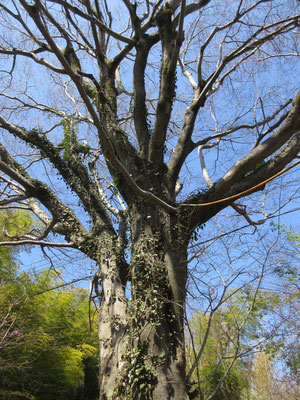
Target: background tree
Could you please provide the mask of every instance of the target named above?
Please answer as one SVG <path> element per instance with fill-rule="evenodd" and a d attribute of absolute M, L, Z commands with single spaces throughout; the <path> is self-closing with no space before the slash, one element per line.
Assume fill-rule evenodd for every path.
<path fill-rule="evenodd" d="M 0 362 L 0 398 L 13 400 L 38 399 L 45 400 L 54 398 L 63 400 L 71 398 L 79 400 L 98 398 L 98 346 L 96 333 L 90 331 L 88 303 L 87 299 L 88 295 L 84 289 L 68 288 L 53 289 L 53 287 L 64 285 L 56 277 L 54 272 L 45 271 L 34 277 L 24 273 L 19 275 L 11 271 L 9 280 L 2 281 L 0 287 L 1 322 L 0 333 Z"/>
<path fill-rule="evenodd" d="M 299 396 L 299 382 L 296 380 L 286 380 L 287 375 L 283 376 L 275 369 L 267 354 L 263 353 L 259 353 L 254 359 L 252 371 L 252 381 L 253 387 L 250 399 L 257 400 L 262 400 L 266 398 L 277 400 L 278 399 L 296 400 Z"/>
<path fill-rule="evenodd" d="M 195 382 L 199 392 L 197 399 L 234 399 L 238 400 L 242 398 L 243 393 L 247 393 L 250 385 L 249 374 L 249 366 L 247 362 L 241 358 L 237 356 L 235 347 L 237 338 L 237 330 L 238 324 L 233 323 L 235 308 L 231 310 L 218 310 L 212 321 L 209 316 L 198 313 L 193 315 L 189 323 L 190 335 L 187 335 L 187 351 L 186 351 L 188 371 L 192 371 L 190 378 L 190 383 Z M 207 333 L 207 338 L 204 348 L 203 344 Z"/>
<path fill-rule="evenodd" d="M 278 399 L 293 399 L 299 397 L 298 346 L 299 328 L 298 324 L 299 304 L 299 281 L 297 268 L 299 264 L 298 235 L 283 228 L 278 229 L 271 221 L 272 232 L 268 233 L 268 239 L 273 236 L 271 243 L 271 251 L 267 259 L 265 255 L 268 249 L 264 246 L 262 255 L 251 253 L 254 258 L 263 259 L 264 263 L 259 279 L 254 279 L 250 285 L 243 279 L 238 286 L 236 276 L 244 270 L 237 270 L 236 263 L 232 258 L 232 269 L 236 270 L 233 276 L 235 281 L 225 299 L 219 287 L 219 295 L 215 295 L 216 287 L 209 283 L 209 288 L 219 301 L 208 301 L 201 311 L 192 315 L 187 324 L 186 343 L 187 368 L 189 381 L 199 387 L 199 399 L 249 399 L 253 400 L 269 398 Z M 250 255 L 244 255 L 240 262 L 250 276 L 251 273 L 251 263 L 244 265 Z M 209 295 L 200 284 L 200 280 L 194 272 L 194 277 L 197 287 L 205 297 Z M 226 245 L 231 247 L 229 254 L 234 256 L 232 234 Z M 217 240 L 217 246 L 208 250 L 213 254 L 220 245 Z M 259 269 L 256 265 L 255 270 Z"/>
<path fill-rule="evenodd" d="M 42 271 L 37 275 L 21 272 L 17 252 L 20 248 L 12 246 L 1 246 L 0 251 L 0 398 L 11 400 L 34 399 L 67 399 L 71 397 L 78 400 L 98 398 L 98 345 L 96 332 L 91 330 L 91 326 L 96 314 L 94 307 L 89 307 L 87 299 L 89 295 L 85 289 L 73 288 L 66 289 L 58 271 Z M 33 230 L 36 225 L 30 213 L 19 210 L 8 209 L 0 213 L 1 241 L 8 241 L 12 238 Z"/>
<path fill-rule="evenodd" d="M 17 205 L 34 213 L 41 221 L 42 227 L 23 235 L 17 235 L 2 245 L 31 244 L 50 247 L 77 249 L 99 265 L 99 271 L 93 282 L 101 303 L 99 317 L 100 369 L 100 398 L 187 399 L 192 396 L 185 374 L 184 314 L 188 273 L 188 246 L 193 234 L 229 205 L 251 225 L 259 225 L 290 198 L 292 189 L 279 205 L 274 205 L 274 194 L 264 199 L 269 190 L 267 183 L 281 173 L 297 156 L 300 146 L 300 99 L 296 58 L 299 54 L 297 45 L 299 18 L 296 1 L 242 0 L 219 2 L 215 0 L 138 2 L 39 0 L 32 1 L 18 0 L 1 3 L 1 109 L 0 122 L 1 132 L 0 161 L 3 206 Z M 253 221 L 257 201 L 262 201 L 263 220 Z M 197 148 L 204 184 L 192 158 Z M 215 147 L 217 155 L 205 161 L 203 151 Z M 248 205 L 235 204 L 236 199 L 251 196 Z M 287 77 L 292 70 L 296 79 Z M 130 287 L 131 295 L 127 296 L 126 287 Z M 58 243 L 55 234 L 63 237 Z"/>

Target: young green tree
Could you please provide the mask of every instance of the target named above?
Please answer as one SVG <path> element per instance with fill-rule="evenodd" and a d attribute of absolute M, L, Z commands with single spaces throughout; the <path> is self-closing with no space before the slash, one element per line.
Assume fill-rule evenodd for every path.
<path fill-rule="evenodd" d="M 300 237 L 298 231 L 292 231 L 283 226 L 279 226 L 280 235 L 283 239 L 284 246 L 278 257 L 279 262 L 275 272 L 283 282 L 281 294 L 281 306 L 278 312 L 283 321 L 282 327 L 278 333 L 283 338 L 281 346 L 278 347 L 270 369 L 269 375 L 270 385 L 276 387 L 277 391 L 273 395 L 275 399 L 282 398 L 294 400 L 298 398 L 300 394 L 300 383 L 299 379 L 300 373 L 300 348 L 299 344 L 300 330 L 300 310 L 299 291 L 300 287 L 299 266 L 299 255 Z M 275 369 L 278 364 L 279 368 Z"/>
<path fill-rule="evenodd" d="M 9 241 L 11 236 L 15 237 L 21 235 L 25 232 L 29 231 L 34 224 L 32 216 L 29 212 L 23 212 L 19 210 L 4 210 L 0 212 L 0 225 L 1 229 L 0 234 L 0 242 Z M 15 256 L 18 251 L 17 247 L 11 246 L 0 246 L 0 284 L 7 283 L 14 278 L 14 274 L 17 268 L 17 264 Z"/>
<path fill-rule="evenodd" d="M 24 295 L 21 284 L 16 282 L 16 273 L 18 266 L 16 258 L 17 248 L 12 246 L 0 247 L 0 396 L 5 397 L 11 393 L 4 390 L 2 384 L 9 380 L 8 376 L 15 367 L 20 367 L 19 362 L 12 357 L 6 357 L 10 352 L 21 344 L 26 340 L 26 333 L 18 331 L 21 324 L 17 310 L 22 309 L 26 302 L 26 295 Z M 17 210 L 0 211 L 0 224 L 1 230 L 0 235 L 1 241 L 9 240 L 9 236 L 21 235 L 24 231 L 28 231 L 32 227 L 33 222 L 30 214 Z M 13 375 L 10 380 L 14 381 Z"/>
<path fill-rule="evenodd" d="M 53 286 L 60 286 L 64 284 L 53 271 L 44 271 L 37 275 L 19 272 L 17 247 L 3 245 L 0 249 L 0 398 L 13 400 L 32 399 L 67 399 L 71 396 L 75 399 L 96 399 L 98 391 L 98 345 L 95 333 L 89 332 L 89 314 L 86 290 L 75 288 L 51 290 Z M 29 231 L 36 225 L 30 213 L 11 209 L 0 213 L 1 239 L 3 241 Z"/>
<path fill-rule="evenodd" d="M 246 205 L 235 201 L 261 191 L 296 158 L 300 148 L 300 99 L 296 59 L 299 54 L 297 41 L 299 18 L 296 1 L 242 0 L 229 1 L 207 0 L 163 0 L 142 2 L 95 0 L 9 0 L 0 4 L 1 104 L 0 126 L 1 130 L 0 163 L 3 187 L 2 205 L 18 204 L 34 213 L 42 222 L 44 229 L 11 239 L 11 243 L 75 248 L 98 264 L 99 295 L 100 399 L 186 399 L 193 397 L 186 379 L 184 325 L 184 310 L 187 293 L 188 264 L 188 245 L 196 230 L 200 229 L 223 209 L 230 207 L 254 226 Z M 203 151 L 214 147 L 219 150 L 206 168 Z M 267 212 L 275 211 L 272 194 Z M 264 198 L 257 193 L 256 203 Z M 130 287 L 131 295 L 127 296 L 126 287 Z M 52 234 L 62 236 L 58 242 Z M 289 79 L 292 70 L 295 79 Z"/>
<path fill-rule="evenodd" d="M 63 400 L 71 398 L 79 400 L 90 399 L 96 399 L 98 394 L 98 346 L 96 333 L 89 332 L 89 317 L 87 293 L 84 289 L 75 288 L 55 290 L 50 290 L 54 285 L 63 284 L 56 278 L 54 273 L 45 271 L 34 277 L 24 273 L 18 275 L 12 271 L 9 282 L 1 284 L 0 290 L 1 320 L 1 338 L 0 397 L 13 400 L 30 399 L 50 400 L 54 398 Z"/>

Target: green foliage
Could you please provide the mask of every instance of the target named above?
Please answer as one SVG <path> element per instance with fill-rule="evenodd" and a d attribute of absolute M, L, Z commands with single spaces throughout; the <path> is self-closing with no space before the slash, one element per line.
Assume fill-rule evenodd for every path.
<path fill-rule="evenodd" d="M 8 232 L 9 235 L 13 236 L 17 236 L 24 232 L 29 230 L 33 226 L 34 222 L 30 213 L 19 210 L 9 210 L 9 209 L 4 212 L 0 212 L 0 223 L 2 230 L 0 234 L 1 240 L 5 240 L 5 237 L 3 234 L 4 231 Z"/>
<path fill-rule="evenodd" d="M 9 253 L 5 254 L 5 246 L 1 254 L 1 269 L 4 264 L 6 273 L 1 277 L 0 292 L 0 318 L 2 322 L 0 330 L 0 398 L 15 400 L 50 400 L 54 399 L 61 400 L 69 399 L 80 400 L 87 399 L 92 400 L 97 398 L 98 392 L 98 348 L 96 332 L 89 333 L 88 294 L 84 289 L 75 288 L 48 290 L 52 287 L 62 283 L 53 272 L 44 271 L 36 275 L 18 272 L 17 266 Z M 20 224 L 19 228 L 14 226 L 16 232 L 25 225 Z M 6 223 L 11 220 L 7 218 Z"/>
<path fill-rule="evenodd" d="M 249 390 L 251 383 L 249 372 L 251 368 L 251 357 L 238 358 L 238 354 L 251 354 L 254 345 L 264 338 L 264 333 L 266 326 L 265 316 L 268 316 L 271 310 L 275 310 L 280 304 L 280 297 L 278 293 L 261 290 L 256 293 L 256 288 L 249 285 L 229 298 L 213 315 L 211 323 L 208 316 L 199 312 L 191 317 L 189 324 L 194 340 L 194 345 L 196 354 L 200 351 L 208 325 L 210 328 L 204 350 L 198 364 L 198 375 L 195 369 L 192 381 L 201 381 L 200 388 L 204 399 L 208 398 L 218 386 L 220 381 L 225 377 L 219 391 L 214 395 L 213 400 L 229 400 L 241 399 Z M 269 339 L 264 344 L 263 349 L 271 355 L 277 353 L 281 343 L 279 339 L 273 342 Z M 188 368 L 194 363 L 195 355 L 189 345 L 186 349 Z"/>
<path fill-rule="evenodd" d="M 20 210 L 9 210 L 0 212 L 0 241 L 3 242 L 7 241 L 11 241 L 10 237 L 19 237 L 22 233 L 30 231 L 33 225 L 35 224 L 30 213 L 25 212 Z M 16 263 L 15 256 L 18 248 L 11 246 L 0 246 L 0 283 L 7 280 L 14 272 L 16 267 Z"/>
<path fill-rule="evenodd" d="M 198 367 L 198 373 L 194 372 L 192 381 L 196 382 L 200 379 L 201 398 L 206 399 L 215 391 L 224 376 L 226 376 L 220 388 L 213 397 L 214 400 L 236 400 L 240 399 L 243 393 L 248 390 L 250 383 L 248 376 L 247 364 L 242 361 L 237 359 L 234 364 L 230 367 L 231 363 L 235 356 L 235 348 L 234 344 L 238 333 L 238 326 L 242 321 L 244 316 L 237 313 L 237 307 L 233 307 L 230 311 L 224 309 L 216 312 L 212 321 L 209 334 Z M 196 353 L 200 350 L 202 343 L 209 321 L 209 317 L 199 313 L 193 315 L 189 323 L 194 339 L 194 344 Z M 186 350 L 188 369 L 194 363 L 195 355 L 190 346 Z"/>
<path fill-rule="evenodd" d="M 76 121 L 75 122 L 72 117 L 70 118 L 66 118 L 61 121 L 61 124 L 63 128 L 63 132 L 64 136 L 62 142 L 58 145 L 63 147 L 63 152 L 64 150 L 63 156 L 64 160 L 69 160 L 73 156 L 77 156 L 81 155 L 85 156 L 90 152 L 90 147 L 87 145 L 80 144 L 78 140 L 78 127 Z"/>
<path fill-rule="evenodd" d="M 216 400 L 240 400 L 244 390 L 249 387 L 249 381 L 247 377 L 247 371 L 243 369 L 241 363 L 237 363 L 235 367 L 230 369 L 226 376 L 224 383 L 214 396 L 213 399 Z M 207 366 L 203 368 L 201 376 L 205 379 L 205 377 L 210 377 L 202 386 L 202 393 L 204 398 L 208 398 L 211 393 L 213 393 L 222 379 L 229 365 L 229 362 L 224 362 L 219 365 L 213 364 Z"/>
<path fill-rule="evenodd" d="M 145 400 L 151 399 L 151 394 L 156 382 L 156 378 L 153 372 L 153 369 L 151 365 L 145 365 L 144 354 L 144 350 L 143 346 L 139 344 L 135 349 L 127 349 L 126 353 L 123 355 L 123 359 L 127 361 L 125 368 L 122 372 L 122 376 L 119 377 L 119 385 L 116 385 L 115 395 L 125 396 L 130 400 L 135 400 L 137 393 L 142 394 Z"/>
<path fill-rule="evenodd" d="M 282 235 L 284 235 L 293 252 L 293 259 L 288 261 L 283 259 L 278 268 L 274 272 L 286 281 L 284 298 L 285 302 L 285 310 L 288 310 L 291 317 L 285 322 L 282 334 L 287 338 L 282 345 L 279 353 L 285 363 L 290 375 L 290 378 L 296 383 L 299 390 L 300 362 L 300 344 L 299 346 L 300 330 L 299 322 L 300 320 L 299 293 L 300 283 L 299 268 L 297 264 L 297 253 L 299 256 L 300 237 L 300 233 L 289 230 L 284 226 L 279 226 L 279 230 Z"/>
<path fill-rule="evenodd" d="M 63 128 L 64 137 L 62 143 L 61 143 L 64 149 L 64 154 L 63 156 L 66 161 L 70 156 L 72 152 L 72 148 L 73 148 L 75 143 L 77 143 L 77 129 L 75 125 L 74 127 L 74 121 L 71 119 L 64 119 L 60 122 Z"/>

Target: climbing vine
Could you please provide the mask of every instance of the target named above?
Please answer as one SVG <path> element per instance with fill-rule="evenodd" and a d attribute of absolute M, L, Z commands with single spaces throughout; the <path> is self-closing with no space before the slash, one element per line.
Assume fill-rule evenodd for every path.
<path fill-rule="evenodd" d="M 167 323 L 168 326 L 175 318 L 168 300 L 171 294 L 171 290 L 168 281 L 166 269 L 162 261 L 163 247 L 158 238 L 148 235 L 144 235 L 132 250 L 132 261 L 129 272 L 131 279 L 131 297 L 128 308 L 129 324 L 129 337 L 127 347 L 122 359 L 126 363 L 121 372 L 116 386 L 115 397 L 122 396 L 129 400 L 140 398 L 146 400 L 151 398 L 152 392 L 157 382 L 157 377 L 155 372 L 157 367 L 165 362 L 166 355 L 162 353 L 158 354 L 153 351 L 152 346 L 155 340 L 163 340 L 166 333 L 165 329 L 160 329 L 161 325 Z M 172 349 L 172 336 L 170 331 L 167 339 L 171 344 Z"/>
<path fill-rule="evenodd" d="M 64 160 L 69 160 L 72 156 L 76 155 L 77 156 L 81 155 L 85 156 L 89 153 L 90 149 L 89 145 L 80 144 L 78 140 L 78 123 L 72 118 L 64 118 L 61 122 L 63 129 L 63 141 L 58 145 L 63 147 L 63 156 Z"/>

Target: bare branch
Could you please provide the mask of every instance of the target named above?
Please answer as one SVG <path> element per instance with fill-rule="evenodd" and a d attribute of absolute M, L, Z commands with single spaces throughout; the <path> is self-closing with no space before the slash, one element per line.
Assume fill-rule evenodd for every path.
<path fill-rule="evenodd" d="M 116 39 L 125 43 L 133 45 L 135 41 L 130 38 L 123 36 L 120 34 L 114 31 L 104 24 L 98 19 L 88 14 L 83 12 L 83 11 L 76 7 L 71 5 L 70 3 L 64 0 L 52 0 L 53 2 L 61 5 L 66 9 L 70 11 L 75 15 L 77 15 L 92 23 L 93 23 L 108 34 Z M 22 4 L 24 6 L 23 1 Z"/>
<path fill-rule="evenodd" d="M 291 109 L 285 121 L 277 131 L 276 131 L 267 139 L 254 148 L 248 155 L 239 160 L 224 176 L 215 186 L 215 195 L 228 189 L 231 185 L 239 180 L 257 164 L 264 160 L 277 150 L 291 137 L 300 129 L 300 92 L 294 97 Z M 296 134 L 294 141 L 300 138 L 298 133 L 298 137 Z M 296 149 L 295 156 L 297 153 Z"/>
<path fill-rule="evenodd" d="M 42 247 L 56 247 L 60 248 L 62 247 L 69 248 L 73 248 L 76 246 L 71 243 L 60 243 L 50 242 L 39 240 L 33 240 L 27 239 L 29 240 L 22 240 L 10 241 L 0 242 L 0 246 L 13 246 L 32 245 L 38 245 Z"/>

